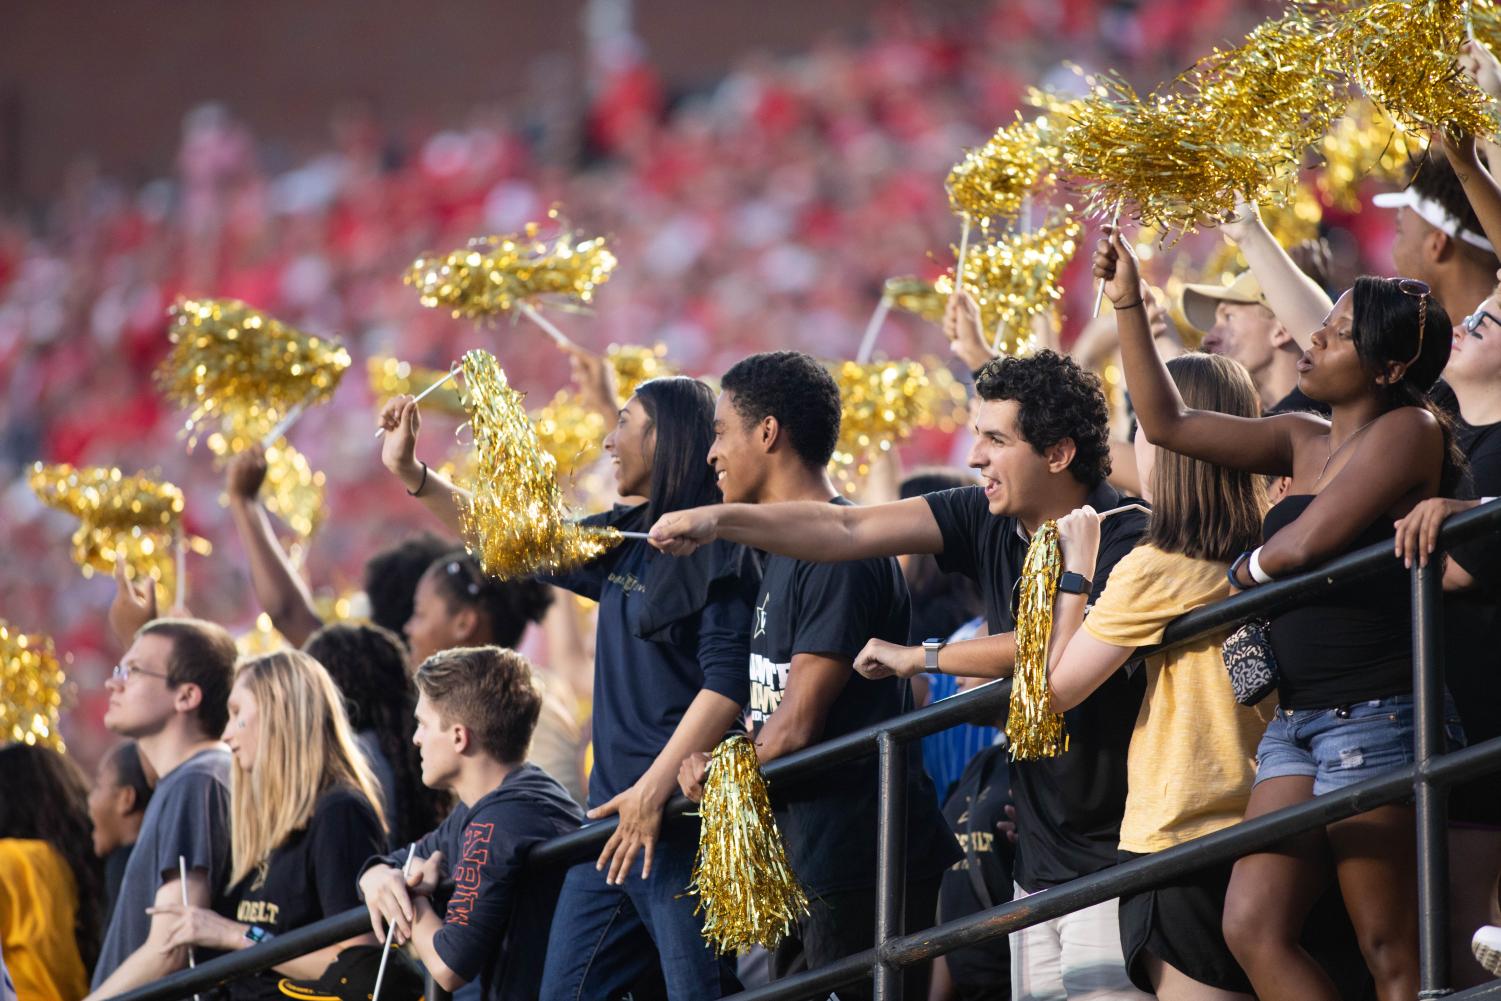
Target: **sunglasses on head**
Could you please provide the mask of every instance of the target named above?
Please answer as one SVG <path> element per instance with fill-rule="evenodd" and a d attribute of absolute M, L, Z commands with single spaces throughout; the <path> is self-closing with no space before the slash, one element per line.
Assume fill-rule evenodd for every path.
<path fill-rule="evenodd" d="M 1396 278 L 1395 281 L 1399 290 L 1405 294 L 1415 297 L 1419 299 L 1419 324 L 1417 349 L 1412 358 L 1405 364 L 1410 368 L 1421 356 L 1423 345 L 1426 323 L 1427 306 L 1428 300 L 1431 295 L 1431 289 L 1428 284 L 1419 280 L 1407 278 Z"/>

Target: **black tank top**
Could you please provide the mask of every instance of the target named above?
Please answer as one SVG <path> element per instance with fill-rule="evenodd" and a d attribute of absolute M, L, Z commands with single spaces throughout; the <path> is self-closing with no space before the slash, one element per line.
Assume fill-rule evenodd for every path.
<path fill-rule="evenodd" d="M 1280 670 L 1279 704 L 1287 710 L 1324 709 L 1412 692 L 1412 640 L 1409 574 L 1394 557 L 1391 567 L 1324 594 L 1271 618 L 1270 639 Z M 1274 506 L 1264 518 L 1264 537 L 1268 540 L 1301 515 L 1315 495 L 1290 495 Z M 1345 553 L 1394 538 L 1390 520 L 1383 518 L 1365 528 L 1350 544 Z"/>

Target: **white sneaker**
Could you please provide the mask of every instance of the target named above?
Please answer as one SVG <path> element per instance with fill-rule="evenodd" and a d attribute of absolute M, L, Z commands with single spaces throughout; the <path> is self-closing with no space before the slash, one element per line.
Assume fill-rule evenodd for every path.
<path fill-rule="evenodd" d="M 1479 928 L 1472 938 L 1472 952 L 1479 963 L 1494 976 L 1501 977 L 1501 927 L 1486 925 Z"/>

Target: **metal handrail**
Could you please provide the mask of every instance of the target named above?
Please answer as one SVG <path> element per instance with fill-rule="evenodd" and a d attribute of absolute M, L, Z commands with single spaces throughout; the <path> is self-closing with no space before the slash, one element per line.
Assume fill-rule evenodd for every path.
<path fill-rule="evenodd" d="M 1160 852 L 920 933 L 889 939 L 877 948 L 739 995 L 746 1001 L 768 1001 L 850 982 L 879 968 L 889 971 L 1120 895 L 1162 884 L 1184 872 L 1184 859 L 1196 859 L 1195 867 L 1212 865 L 1267 846 L 1286 837 L 1410 795 L 1414 784 L 1421 788 L 1501 767 L 1500 738 L 1463 751 L 1414 765 Z M 826 768 L 868 756 L 961 723 L 995 720 L 1009 701 L 1009 680 L 975 688 L 897 718 L 812 746 L 766 765 L 766 780 L 783 788 Z M 1164 651 L 1391 567 L 1393 544 L 1384 541 L 1352 552 L 1317 569 L 1265 585 L 1180 616 L 1166 627 L 1163 644 L 1141 651 L 1142 655 Z M 175 1001 L 357 935 L 369 927 L 366 909 L 356 908 L 280 935 L 272 941 L 183 970 L 120 996 L 117 1001 Z M 602 847 L 619 822 L 611 818 L 540 844 L 530 855 L 530 866 L 577 862 Z M 1501 500 L 1448 519 L 1439 535 L 1439 551 L 1501 529 Z M 1427 598 L 1435 596 L 1439 562 L 1424 571 L 1414 568 L 1415 619 L 1421 580 Z M 666 807 L 667 818 L 677 817 L 693 807 L 683 796 L 675 796 Z M 878 976 L 879 992 L 891 997 L 900 993 L 900 981 Z M 887 752 L 882 773 L 898 774 L 904 756 Z M 901 869 L 903 859 L 884 859 L 878 881 Z M 1116 885 L 1123 886 L 1085 904 L 1064 904 Z M 1231 852 L 1206 857 L 1204 843 L 1233 846 Z M 1439 672 L 1415 660 L 1415 673 L 1431 680 Z M 1434 890 L 1432 866 L 1419 874 L 1425 890 Z M 1426 961 L 1436 962 L 1428 929 L 1422 950 Z M 1421 831 L 1430 810 L 1420 801 L 1420 842 L 1430 840 Z M 1444 970 L 1425 966 L 1425 987 Z M 882 810 L 889 813 L 891 797 L 882 789 Z M 1416 644 L 1437 642 L 1429 629 Z M 882 927 L 894 927 L 886 915 Z"/>

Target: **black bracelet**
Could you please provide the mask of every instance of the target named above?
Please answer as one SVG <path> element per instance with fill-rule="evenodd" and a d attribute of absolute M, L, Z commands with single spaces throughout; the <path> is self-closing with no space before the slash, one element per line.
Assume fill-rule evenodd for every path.
<path fill-rule="evenodd" d="M 1117 303 L 1114 308 L 1118 311 L 1120 311 L 1144 305 L 1144 299 L 1140 298 L 1134 302 L 1122 305 Z"/>
<path fill-rule="evenodd" d="M 409 495 L 413 497 L 419 497 L 425 486 L 428 474 L 428 467 L 424 460 L 419 460 L 422 466 L 422 476 L 418 486 L 415 490 L 408 490 Z"/>
<path fill-rule="evenodd" d="M 1248 550 L 1241 553 L 1230 565 L 1227 570 L 1227 577 L 1231 586 L 1237 590 L 1246 590 L 1251 586 L 1255 586 L 1255 582 L 1248 586 L 1241 583 L 1237 576 L 1239 568 L 1250 560 L 1253 550 Z"/>

